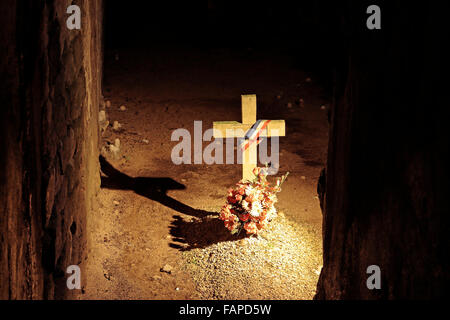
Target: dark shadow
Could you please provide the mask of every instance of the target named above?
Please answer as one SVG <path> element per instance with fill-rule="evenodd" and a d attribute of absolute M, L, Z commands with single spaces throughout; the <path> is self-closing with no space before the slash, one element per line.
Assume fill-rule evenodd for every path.
<path fill-rule="evenodd" d="M 168 177 L 160 177 L 156 178 L 150 177 L 139 177 L 133 178 L 117 170 L 102 156 L 100 156 L 100 162 L 101 170 L 107 177 L 101 177 L 101 187 L 103 188 L 125 190 L 132 190 L 136 193 L 147 198 L 158 202 L 178 212 L 196 217 L 205 217 L 205 216 L 217 213 L 193 208 L 172 198 L 166 194 L 168 190 L 183 190 L 187 188 L 184 185 Z"/>
<path fill-rule="evenodd" d="M 168 177 L 152 178 L 154 177 L 141 177 L 133 178 L 117 170 L 102 156 L 100 156 L 100 162 L 101 170 L 107 177 L 101 177 L 101 188 L 125 190 L 132 190 L 138 194 L 147 198 L 158 202 L 178 212 L 195 217 L 188 221 L 184 220 L 181 216 L 173 216 L 174 219 L 170 227 L 170 233 L 173 237 L 171 247 L 184 251 L 190 250 L 196 248 L 204 248 L 215 243 L 226 241 L 235 241 L 246 237 L 244 230 L 239 236 L 233 235 L 224 227 L 224 223 L 218 217 L 218 213 L 193 208 L 172 198 L 165 193 L 169 190 L 186 190 L 185 186 Z"/>
<path fill-rule="evenodd" d="M 238 235 L 232 235 L 224 226 L 224 222 L 219 219 L 217 215 L 213 216 L 211 215 L 199 219 L 194 218 L 189 221 L 184 220 L 181 216 L 173 216 L 174 219 L 170 227 L 170 233 L 173 238 L 173 243 L 170 243 L 170 247 L 175 248 L 181 251 L 188 251 L 197 248 L 205 248 L 213 244 L 226 241 L 236 241 L 247 237 L 245 230 L 244 230 Z"/>

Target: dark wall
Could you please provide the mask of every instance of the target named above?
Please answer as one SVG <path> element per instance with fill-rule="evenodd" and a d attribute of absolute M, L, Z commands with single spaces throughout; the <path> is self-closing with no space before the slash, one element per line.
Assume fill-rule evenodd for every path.
<path fill-rule="evenodd" d="M 334 15 L 336 4 L 332 1 L 319 0 L 315 1 L 255 1 L 219 0 L 174 2 L 168 1 L 148 1 L 130 0 L 126 2 L 119 0 L 105 0 L 105 10 L 106 41 L 107 47 L 113 48 L 130 47 L 150 47 L 162 44 L 177 45 L 190 45 L 200 47 L 260 47 L 291 48 L 302 47 L 306 51 L 315 50 L 317 45 L 326 45 L 330 31 L 334 29 L 333 25 L 330 21 Z"/>
<path fill-rule="evenodd" d="M 2 144 L 0 158 L 0 299 L 17 299 L 68 298 L 73 297 L 82 291 L 68 291 L 66 285 L 66 268 L 70 265 L 79 265 L 82 269 L 87 252 L 86 227 L 88 213 L 95 207 L 95 196 L 99 186 L 98 149 L 98 112 L 101 95 L 101 44 L 102 10 L 101 1 L 84 0 L 76 1 L 82 10 L 82 29 L 70 31 L 66 28 L 66 8 L 73 3 L 69 0 L 47 1 L 4 0 L 0 5 L 0 21 L 5 24 L 0 29 L 0 73 L 2 77 L 0 84 L 0 140 Z"/>
<path fill-rule="evenodd" d="M 321 79 L 328 81 L 331 77 L 331 73 L 340 44 L 336 42 L 337 11 L 340 7 L 339 1 L 323 0 L 305 1 L 307 0 L 291 1 L 283 0 L 279 1 L 253 0 L 246 1 L 230 0 L 189 1 L 175 2 L 169 1 L 113 0 L 105 0 L 105 47 L 107 51 L 133 48 L 138 50 L 165 46 L 182 50 L 186 47 L 207 50 L 216 48 L 251 49 L 255 51 L 283 50 L 294 58 L 294 67 L 310 72 L 318 72 Z"/>
<path fill-rule="evenodd" d="M 324 264 L 318 287 L 317 299 L 434 298 L 446 296 L 449 283 L 449 177 L 449 136 L 448 53 L 443 51 L 449 38 L 448 25 L 449 2 L 428 2 L 420 5 L 399 1 L 376 1 L 382 9 L 382 30 L 370 31 L 365 26 L 368 1 L 344 1 L 342 5 L 342 26 L 340 39 L 348 49 L 348 58 L 339 64 L 335 101 L 332 110 L 323 226 L 324 234 Z M 366 270 L 369 265 L 377 265 L 381 268 L 382 284 L 381 290 L 368 290 L 366 286 Z"/>

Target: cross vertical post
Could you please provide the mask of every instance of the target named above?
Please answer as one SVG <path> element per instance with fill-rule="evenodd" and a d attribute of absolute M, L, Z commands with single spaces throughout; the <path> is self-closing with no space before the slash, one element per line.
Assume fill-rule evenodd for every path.
<path fill-rule="evenodd" d="M 242 157 L 243 173 L 243 180 L 248 179 L 250 180 L 254 178 L 253 170 L 257 165 L 257 143 L 249 144 L 249 147 L 243 151 Z M 244 125 L 253 126 L 255 123 L 257 118 L 256 115 L 256 95 L 242 95 L 241 99 L 242 101 L 242 124 Z"/>

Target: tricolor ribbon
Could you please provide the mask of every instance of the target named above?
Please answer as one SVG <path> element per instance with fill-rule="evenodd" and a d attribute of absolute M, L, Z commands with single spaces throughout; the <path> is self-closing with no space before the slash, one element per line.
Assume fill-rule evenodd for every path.
<path fill-rule="evenodd" d="M 270 122 L 272 120 L 268 120 L 262 121 L 263 120 L 258 120 L 247 133 L 245 136 L 245 140 L 242 142 L 240 146 L 242 151 L 243 151 L 247 150 L 250 146 L 251 145 L 256 142 L 258 145 L 261 141 L 259 138 L 264 129 L 265 129 Z"/>

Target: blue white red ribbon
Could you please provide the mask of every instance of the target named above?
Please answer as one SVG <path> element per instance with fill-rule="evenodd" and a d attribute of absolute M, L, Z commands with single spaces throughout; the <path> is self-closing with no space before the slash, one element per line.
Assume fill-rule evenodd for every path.
<path fill-rule="evenodd" d="M 244 151 L 248 149 L 253 143 L 259 144 L 261 141 L 259 138 L 263 131 L 267 126 L 270 122 L 272 120 L 258 120 L 246 134 L 245 139 L 241 144 L 240 146 L 242 151 Z"/>

